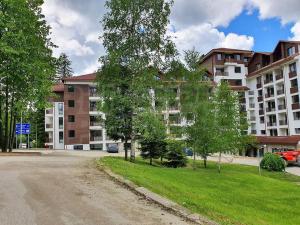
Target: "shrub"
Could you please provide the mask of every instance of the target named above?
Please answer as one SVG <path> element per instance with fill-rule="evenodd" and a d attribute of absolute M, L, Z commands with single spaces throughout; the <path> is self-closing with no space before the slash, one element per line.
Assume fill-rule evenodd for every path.
<path fill-rule="evenodd" d="M 187 162 L 187 158 L 185 153 L 183 151 L 183 147 L 182 142 L 171 140 L 173 141 L 168 141 L 167 146 L 167 152 L 165 156 L 165 159 L 168 161 L 164 163 L 164 164 L 169 167 L 177 168 L 178 167 L 182 167 L 186 166 Z"/>
<path fill-rule="evenodd" d="M 279 156 L 275 154 L 270 153 L 266 153 L 263 158 L 260 164 L 261 168 L 271 171 L 284 171 L 285 169 L 285 165 L 282 158 Z"/>
<path fill-rule="evenodd" d="M 158 159 L 159 157 L 163 157 L 163 156 L 165 153 L 166 144 L 164 141 L 156 140 L 152 140 L 144 139 L 140 141 L 141 148 L 140 146 L 141 156 L 144 159 L 150 159 L 150 165 L 152 165 L 153 158 L 154 159 Z"/>

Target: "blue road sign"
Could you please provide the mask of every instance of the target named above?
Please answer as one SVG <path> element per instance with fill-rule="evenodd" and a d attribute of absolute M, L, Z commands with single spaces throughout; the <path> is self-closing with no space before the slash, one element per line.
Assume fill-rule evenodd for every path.
<path fill-rule="evenodd" d="M 16 134 L 19 135 L 22 133 L 22 134 L 30 134 L 30 124 L 26 123 L 22 124 L 22 128 L 21 129 L 21 124 L 19 123 L 17 124 L 16 125 Z M 22 132 L 21 131 L 22 129 Z"/>

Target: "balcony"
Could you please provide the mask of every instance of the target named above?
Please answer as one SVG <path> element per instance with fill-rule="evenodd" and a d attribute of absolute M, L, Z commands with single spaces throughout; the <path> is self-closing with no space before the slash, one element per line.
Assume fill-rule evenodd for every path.
<path fill-rule="evenodd" d="M 287 120 L 281 120 L 278 122 L 280 123 L 278 124 L 282 126 L 287 125 Z"/>
<path fill-rule="evenodd" d="M 297 76 L 297 72 L 296 71 L 292 71 L 290 72 L 289 73 L 289 78 L 292 78 Z"/>
<path fill-rule="evenodd" d="M 245 105 L 241 105 L 240 108 L 241 113 L 242 112 L 246 112 L 246 106 Z"/>
<path fill-rule="evenodd" d="M 257 97 L 258 102 L 259 102 L 263 101 L 263 97 L 262 96 L 258 96 L 260 97 Z"/>
<path fill-rule="evenodd" d="M 250 103 L 249 106 L 249 108 L 253 108 L 251 109 L 255 108 L 255 103 Z"/>
<path fill-rule="evenodd" d="M 53 113 L 53 109 L 47 109 L 46 111 L 46 115 L 52 115 Z"/>
<path fill-rule="evenodd" d="M 265 94 L 265 98 L 269 98 L 274 97 L 274 94 L 270 93 L 266 93 L 268 94 Z"/>
<path fill-rule="evenodd" d="M 254 95 L 254 91 L 252 90 L 253 91 L 249 91 L 248 94 L 249 96 L 253 96 Z"/>
<path fill-rule="evenodd" d="M 278 74 L 275 76 L 276 80 L 279 80 L 283 79 L 283 74 L 281 73 L 279 74 Z"/>
<path fill-rule="evenodd" d="M 250 121 L 255 122 L 256 121 L 256 117 L 255 116 L 251 116 L 250 119 Z"/>
<path fill-rule="evenodd" d="M 89 96 L 92 97 L 99 97 L 98 93 L 93 91 L 90 91 L 90 92 Z"/>
<path fill-rule="evenodd" d="M 298 86 L 294 86 L 296 87 L 291 87 L 290 89 L 290 93 L 293 94 L 298 92 Z"/>
<path fill-rule="evenodd" d="M 264 115 L 264 110 L 262 109 L 259 110 L 259 115 Z"/>
<path fill-rule="evenodd" d="M 300 104 L 298 103 L 293 103 L 292 106 L 292 110 L 300 109 Z"/>
<path fill-rule="evenodd" d="M 277 109 L 274 108 L 266 108 L 266 112 L 273 112 Z"/>
<path fill-rule="evenodd" d="M 260 83 L 259 82 L 256 86 L 258 89 L 262 87 L 262 84 Z"/>
<path fill-rule="evenodd" d="M 280 89 L 282 90 L 277 90 L 277 95 L 281 95 L 284 94 L 284 89 Z"/>
<path fill-rule="evenodd" d="M 272 80 L 274 79 L 265 79 L 264 82 L 264 84 L 268 84 L 274 81 Z"/>
<path fill-rule="evenodd" d="M 90 121 L 90 126 L 101 126 L 104 124 L 102 122 L 98 121 Z"/>
<path fill-rule="evenodd" d="M 243 97 L 239 99 L 239 102 L 242 103 L 246 103 L 246 98 Z"/>
<path fill-rule="evenodd" d="M 228 72 L 222 71 L 216 71 L 215 74 L 215 76 L 227 76 L 230 74 Z"/>
<path fill-rule="evenodd" d="M 267 125 L 268 127 L 272 127 L 277 125 L 276 122 L 268 122 Z"/>
<path fill-rule="evenodd" d="M 251 134 L 257 134 L 257 131 L 255 130 L 251 130 Z"/>
<path fill-rule="evenodd" d="M 285 110 L 286 108 L 286 107 L 283 103 L 282 105 L 278 105 L 278 110 Z"/>
<path fill-rule="evenodd" d="M 53 128 L 53 124 L 46 124 L 46 128 L 48 129 L 52 129 Z"/>
<path fill-rule="evenodd" d="M 45 143 L 53 143 L 53 138 L 46 138 Z"/>
<path fill-rule="evenodd" d="M 90 141 L 103 141 L 103 137 L 101 136 L 91 136 L 90 139 Z"/>

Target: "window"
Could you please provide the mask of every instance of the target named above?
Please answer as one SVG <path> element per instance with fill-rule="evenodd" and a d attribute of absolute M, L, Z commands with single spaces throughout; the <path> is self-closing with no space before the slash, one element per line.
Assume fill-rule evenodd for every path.
<path fill-rule="evenodd" d="M 71 123 L 75 122 L 75 116 L 73 115 L 68 115 L 68 122 L 72 122 Z"/>
<path fill-rule="evenodd" d="M 271 129 L 270 132 L 270 136 L 278 136 L 278 134 L 277 129 Z"/>
<path fill-rule="evenodd" d="M 63 103 L 58 103 L 58 111 L 59 115 L 63 115 Z"/>
<path fill-rule="evenodd" d="M 260 117 L 260 122 L 261 124 L 265 123 L 265 121 L 264 117 Z"/>
<path fill-rule="evenodd" d="M 235 73 L 241 73 L 241 67 L 235 67 Z"/>
<path fill-rule="evenodd" d="M 63 139 L 64 137 L 63 132 L 59 132 L 59 143 L 63 143 Z"/>
<path fill-rule="evenodd" d="M 236 60 L 240 61 L 241 59 L 241 55 L 237 54 L 236 56 Z"/>
<path fill-rule="evenodd" d="M 293 63 L 289 65 L 289 68 L 290 72 L 296 72 L 296 63 Z"/>
<path fill-rule="evenodd" d="M 298 85 L 297 79 L 293 79 L 292 81 L 291 79 L 291 87 L 294 88 L 292 87 L 297 87 Z"/>
<path fill-rule="evenodd" d="M 264 135 L 266 134 L 266 131 L 265 130 L 261 130 L 261 134 Z"/>
<path fill-rule="evenodd" d="M 90 144 L 90 149 L 93 150 L 103 150 L 103 144 Z"/>
<path fill-rule="evenodd" d="M 68 85 L 68 92 L 74 92 L 75 88 L 74 85 Z"/>
<path fill-rule="evenodd" d="M 75 138 L 75 130 L 69 130 L 69 132 L 68 137 L 71 138 Z"/>
<path fill-rule="evenodd" d="M 294 117 L 294 120 L 300 120 L 300 112 L 295 112 L 293 113 Z"/>
<path fill-rule="evenodd" d="M 218 53 L 220 54 L 217 54 L 217 60 L 222 60 L 222 54 Z"/>
<path fill-rule="evenodd" d="M 75 107 L 75 101 L 73 100 L 68 100 L 68 107 Z"/>
<path fill-rule="evenodd" d="M 287 55 L 290 56 L 295 54 L 295 47 L 294 46 L 287 49 Z"/>
<path fill-rule="evenodd" d="M 259 90 L 258 93 L 258 95 L 260 98 L 263 94 L 262 90 Z"/>
<path fill-rule="evenodd" d="M 74 150 L 83 150 L 83 145 L 74 145 L 73 149 L 74 147 Z"/>
<path fill-rule="evenodd" d="M 292 96 L 292 103 L 294 104 L 295 103 L 299 103 L 299 95 L 294 95 L 296 96 Z"/>
<path fill-rule="evenodd" d="M 244 62 L 247 63 L 249 59 L 247 58 L 249 57 L 244 57 Z"/>
<path fill-rule="evenodd" d="M 63 129 L 63 117 L 59 117 L 59 129 Z"/>
<path fill-rule="evenodd" d="M 295 132 L 296 134 L 300 134 L 300 128 L 295 128 Z"/>
<path fill-rule="evenodd" d="M 261 64 L 259 62 L 257 65 L 256 63 L 256 68 L 257 70 L 261 68 Z"/>

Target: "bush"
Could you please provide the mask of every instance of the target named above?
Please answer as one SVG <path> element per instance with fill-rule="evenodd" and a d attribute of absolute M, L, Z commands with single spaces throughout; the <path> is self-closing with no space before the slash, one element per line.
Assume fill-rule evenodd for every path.
<path fill-rule="evenodd" d="M 154 159 L 158 159 L 159 157 L 163 157 L 163 156 L 165 153 L 166 144 L 165 141 L 144 139 L 140 141 L 141 148 L 140 146 L 141 156 L 144 159 L 150 159 L 150 165 L 152 165 L 153 158 Z"/>
<path fill-rule="evenodd" d="M 285 165 L 283 159 L 279 156 L 275 154 L 270 153 L 266 153 L 263 158 L 260 164 L 261 168 L 271 171 L 284 171 L 285 169 Z"/>
<path fill-rule="evenodd" d="M 183 151 L 183 147 L 182 142 L 176 141 L 168 141 L 167 146 L 167 152 L 165 156 L 165 159 L 168 161 L 164 163 L 164 164 L 169 167 L 177 168 L 178 167 L 182 167 L 186 166 L 187 162 L 187 158 L 185 153 Z"/>

